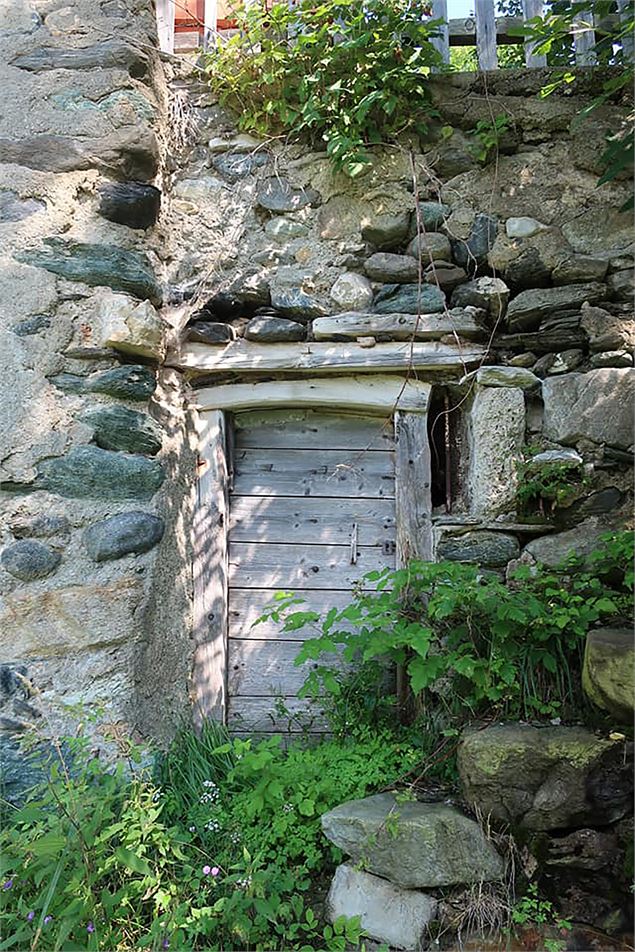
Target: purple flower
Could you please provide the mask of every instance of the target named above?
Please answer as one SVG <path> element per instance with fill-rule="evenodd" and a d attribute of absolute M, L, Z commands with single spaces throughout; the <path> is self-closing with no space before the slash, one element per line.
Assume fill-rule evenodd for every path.
<path fill-rule="evenodd" d="M 162 947 L 163 949 L 167 949 L 171 946 L 170 945 L 169 939 L 165 938 L 164 939 L 162 943 Z"/>
<path fill-rule="evenodd" d="M 5 890 L 8 890 L 12 888 L 14 883 L 13 879 L 11 878 L 4 882 L 3 887 L 1 887 Z"/>
<path fill-rule="evenodd" d="M 220 871 L 219 867 L 215 866 L 211 869 L 211 874 L 214 878 L 215 877 L 219 875 Z"/>
<path fill-rule="evenodd" d="M 92 921 L 89 921 L 87 925 L 86 930 L 88 933 L 92 933 L 95 931 L 95 927 Z"/>
<path fill-rule="evenodd" d="M 203 875 L 207 876 L 211 874 L 212 870 L 212 869 L 209 865 L 205 865 L 202 869 L 202 871 Z"/>
<path fill-rule="evenodd" d="M 27 921 L 31 922 L 34 919 L 35 915 L 35 911 L 29 911 L 29 912 L 26 917 Z"/>
<path fill-rule="evenodd" d="M 44 917 L 43 923 L 44 925 L 48 925 L 52 920 L 53 917 L 49 915 L 48 915 Z"/>

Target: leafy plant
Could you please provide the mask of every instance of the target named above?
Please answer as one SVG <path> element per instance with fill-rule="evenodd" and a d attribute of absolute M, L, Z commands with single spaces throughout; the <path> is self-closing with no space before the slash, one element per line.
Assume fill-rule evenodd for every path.
<path fill-rule="evenodd" d="M 592 624 L 628 613 L 632 600 L 632 576 L 624 558 L 627 549 L 632 554 L 632 538 L 606 537 L 606 548 L 593 564 L 597 575 L 574 557 L 559 571 L 521 567 L 508 584 L 472 565 L 449 562 L 413 563 L 401 570 L 368 573 L 363 583 L 373 589 L 361 588 L 343 610 L 331 609 L 325 615 L 297 610 L 299 600 L 294 596 L 282 596 L 273 610 L 287 632 L 309 625 L 319 625 L 320 635 L 304 642 L 295 663 L 320 660 L 324 655 L 338 655 L 346 662 L 370 665 L 378 681 L 384 676 L 386 662 L 404 666 L 412 692 L 426 710 L 432 703 L 462 717 L 494 712 L 497 716 L 553 716 L 580 700 L 573 673 L 579 666 L 584 637 Z M 331 667 L 316 665 L 301 690 L 302 695 L 340 694 L 341 684 Z"/>
<path fill-rule="evenodd" d="M 516 467 L 518 479 L 517 500 L 519 507 L 523 512 L 537 508 L 543 515 L 546 507 L 550 511 L 565 506 L 579 496 L 585 485 L 582 463 L 560 461 L 548 462 L 535 462 L 531 456 L 517 462 Z"/>
<path fill-rule="evenodd" d="M 71 748 L 72 774 L 63 756 L 48 780 L 22 807 L 12 807 L 0 834 L 0 949 L 102 950 L 239 948 L 244 949 L 324 949 L 340 952 L 360 945 L 361 928 L 357 919 L 325 923 L 320 915 L 326 883 L 342 854 L 323 837 L 319 815 L 347 798 L 360 797 L 394 782 L 417 762 L 419 751 L 384 732 L 363 731 L 350 740 L 328 741 L 308 748 L 298 741 L 285 750 L 278 736 L 260 742 L 228 738 L 222 728 L 206 723 L 198 736 L 183 728 L 169 751 L 159 757 L 155 779 L 137 766 L 142 752 L 132 747 L 130 768 L 109 767 L 92 756 L 87 737 L 67 739 L 57 747 Z"/>
<path fill-rule="evenodd" d="M 292 4 L 278 2 L 270 6 L 262 1 L 237 7 L 238 33 L 206 56 L 204 69 L 214 92 L 238 114 L 241 128 L 267 135 L 304 135 L 314 143 L 323 143 L 335 166 L 351 176 L 359 175 L 370 161 L 367 147 L 408 132 L 425 136 L 429 117 L 433 114 L 426 82 L 432 66 L 442 67 L 441 57 L 429 41 L 439 21 L 423 22 L 420 7 L 407 0 L 367 0 L 363 5 L 351 0 L 325 0 L 317 5 L 307 0 Z"/>
<path fill-rule="evenodd" d="M 512 910 L 512 923 L 523 926 L 539 926 L 541 933 L 550 928 L 559 932 L 561 937 L 543 936 L 545 952 L 562 952 L 566 947 L 566 936 L 572 927 L 572 923 L 560 917 L 552 902 L 539 895 L 537 885 L 533 883 L 529 885 L 526 895 L 520 898 Z"/>
<path fill-rule="evenodd" d="M 478 162 L 486 162 L 493 149 L 497 151 L 502 135 L 509 130 L 510 120 L 509 116 L 500 113 L 491 120 L 479 120 L 470 134 L 473 136 L 472 151 Z"/>

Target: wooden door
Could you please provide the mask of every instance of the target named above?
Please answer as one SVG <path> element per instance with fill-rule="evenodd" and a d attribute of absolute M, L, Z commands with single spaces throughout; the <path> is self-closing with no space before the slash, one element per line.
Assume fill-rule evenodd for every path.
<path fill-rule="evenodd" d="M 293 664 L 303 639 L 313 634 L 307 630 L 287 636 L 273 623 L 251 626 L 278 590 L 293 591 L 306 598 L 305 608 L 324 612 L 332 606 L 343 607 L 350 599 L 352 585 L 370 570 L 395 567 L 395 451 L 392 419 L 315 410 L 272 410 L 235 414 L 229 505 L 227 723 L 233 732 L 271 732 L 301 729 L 303 723 L 314 733 L 324 729 L 318 707 L 295 697 L 308 671 Z M 297 720 L 279 712 L 282 707 L 297 716 Z"/>

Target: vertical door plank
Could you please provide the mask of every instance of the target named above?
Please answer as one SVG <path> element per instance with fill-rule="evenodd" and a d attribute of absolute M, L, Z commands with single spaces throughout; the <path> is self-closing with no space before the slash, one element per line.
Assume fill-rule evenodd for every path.
<path fill-rule="evenodd" d="M 447 0 L 432 0 L 432 19 L 436 20 L 439 19 L 445 21 L 438 29 L 439 35 L 431 39 L 431 43 L 438 51 L 441 55 L 444 63 L 449 63 L 450 59 L 449 30 Z"/>
<path fill-rule="evenodd" d="M 546 54 L 537 54 L 533 52 L 534 44 L 533 40 L 527 40 L 524 45 L 525 59 L 526 66 L 529 68 L 537 68 L 547 66 L 547 59 Z M 525 22 L 532 19 L 543 15 L 543 0 L 523 0 L 523 18 Z"/>
<path fill-rule="evenodd" d="M 401 567 L 411 560 L 432 560 L 430 451 L 427 430 L 427 415 L 397 411 L 395 418 L 396 452 L 395 493 L 397 533 L 397 565 Z"/>
<path fill-rule="evenodd" d="M 226 717 L 228 578 L 228 559 L 227 530 L 229 519 L 227 442 L 225 415 L 217 410 L 200 415 L 199 473 L 194 528 L 194 573 L 193 580 L 194 602 L 194 633 L 196 644 L 192 676 L 192 687 L 194 698 L 195 722 L 200 724 L 203 718 L 212 718 L 224 722 Z"/>
<path fill-rule="evenodd" d="M 497 50 L 497 42 L 494 0 L 475 0 L 476 40 L 478 62 L 481 71 L 498 69 Z"/>

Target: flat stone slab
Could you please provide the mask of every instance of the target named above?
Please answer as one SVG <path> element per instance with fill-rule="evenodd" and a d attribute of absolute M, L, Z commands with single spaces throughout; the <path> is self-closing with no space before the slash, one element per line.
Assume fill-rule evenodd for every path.
<path fill-rule="evenodd" d="M 584 303 L 594 304 L 607 298 L 607 286 L 594 282 L 583 284 L 573 284 L 550 288 L 540 288 L 523 291 L 510 302 L 507 311 L 507 321 L 510 332 L 515 333 L 537 328 L 542 319 L 549 316 L 555 311 L 581 308 Z"/>
<path fill-rule="evenodd" d="M 497 880 L 503 875 L 503 861 L 478 824 L 451 806 L 441 803 L 398 802 L 392 794 L 386 793 L 344 803 L 321 817 L 324 834 L 356 862 L 362 862 L 369 871 L 390 880 L 393 884 L 407 888 L 430 888 L 461 883 Z"/>
<path fill-rule="evenodd" d="M 143 456 L 105 450 L 95 446 L 78 446 L 63 456 L 45 460 L 38 466 L 38 472 L 33 489 L 44 489 L 62 496 L 78 498 L 93 497 L 107 499 L 149 498 L 159 489 L 164 479 L 165 473 L 158 461 Z"/>
<path fill-rule="evenodd" d="M 44 239 L 43 248 L 27 250 L 16 255 L 17 259 L 32 266 L 41 267 L 68 280 L 81 282 L 90 286 L 103 286 L 131 294 L 141 299 L 148 299 L 154 304 L 161 304 L 162 293 L 149 260 L 145 254 L 111 245 L 93 244 L 66 241 L 60 238 Z"/>
<path fill-rule="evenodd" d="M 359 916 L 362 929 L 369 937 L 396 949 L 413 950 L 423 947 L 429 924 L 435 917 L 437 902 L 434 898 L 415 890 L 407 890 L 394 885 L 386 880 L 356 869 L 348 864 L 342 864 L 336 870 L 327 898 L 326 908 L 329 921 L 334 922 L 341 917 L 351 918 Z"/>
<path fill-rule="evenodd" d="M 633 414 L 632 409 L 635 396 L 635 369 L 601 368 L 584 374 L 573 373 L 544 380 L 542 391 L 544 406 L 544 435 L 548 440 L 567 445 L 575 445 L 581 439 L 629 450 L 634 441 Z"/>

